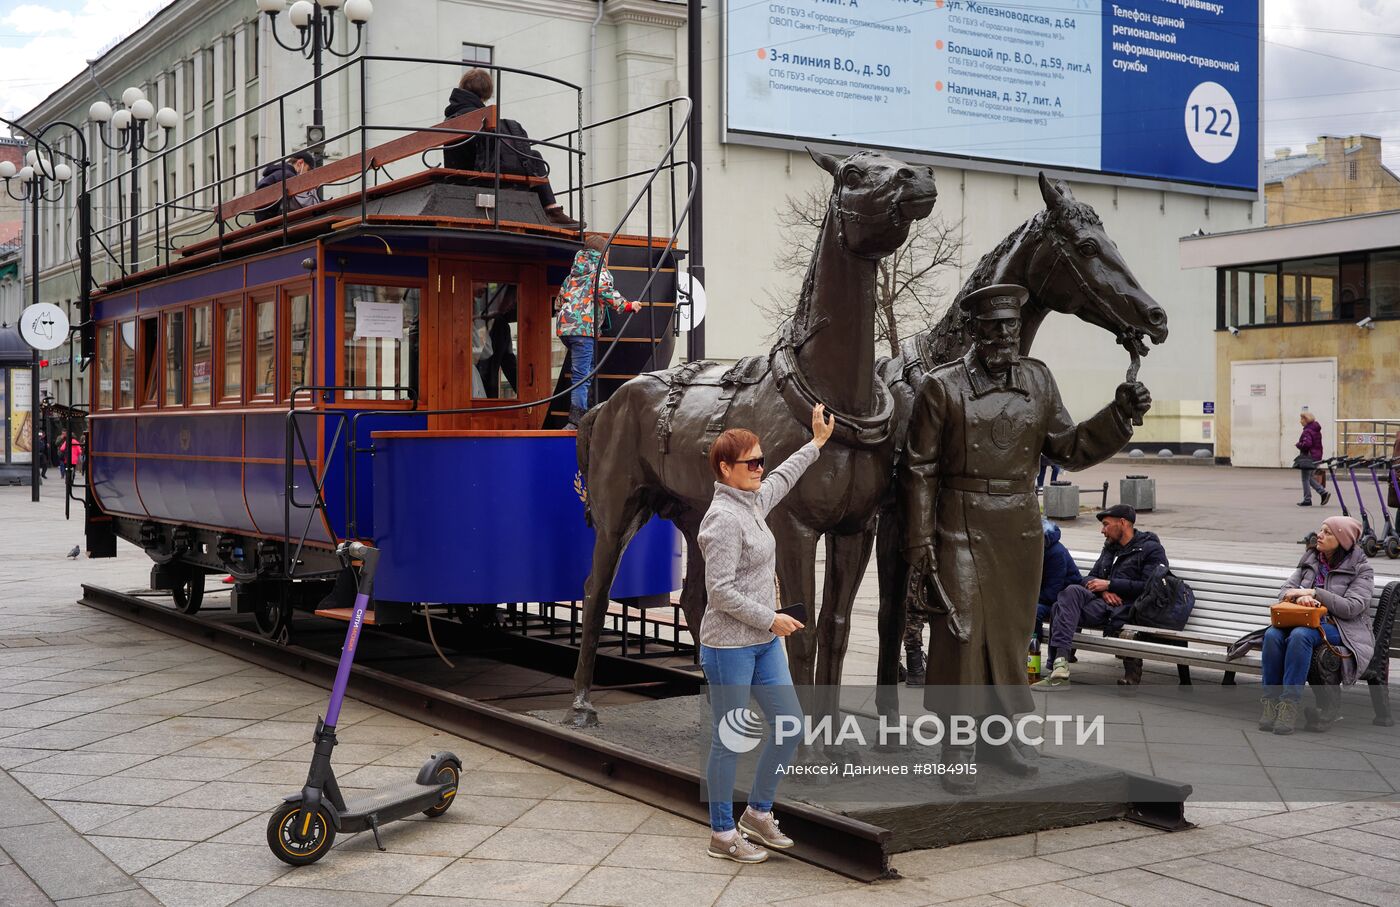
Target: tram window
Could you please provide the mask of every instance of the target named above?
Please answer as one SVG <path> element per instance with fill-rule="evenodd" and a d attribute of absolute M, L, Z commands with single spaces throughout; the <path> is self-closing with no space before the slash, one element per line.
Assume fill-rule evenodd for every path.
<path fill-rule="evenodd" d="M 344 385 L 385 388 L 381 390 L 345 392 L 346 399 L 390 400 L 403 399 L 403 394 L 386 388 L 407 386 L 416 392 L 418 385 L 418 342 L 420 291 L 416 288 L 363 285 L 346 285 L 343 325 L 345 374 Z"/>
<path fill-rule="evenodd" d="M 262 300 L 254 303 L 254 366 L 252 396 L 271 397 L 276 391 L 276 300 Z"/>
<path fill-rule="evenodd" d="M 142 406 L 153 406 L 159 403 L 160 382 L 159 365 L 159 323 L 156 317 L 142 318 L 140 323 L 141 391 Z"/>
<path fill-rule="evenodd" d="M 109 410 L 113 408 L 113 389 L 114 369 L 113 350 L 114 332 L 112 324 L 99 327 L 97 342 L 98 376 L 98 392 L 97 409 L 102 410 Z"/>
<path fill-rule="evenodd" d="M 184 404 L 185 351 L 185 314 L 183 310 L 176 310 L 165 315 L 165 405 L 170 406 L 180 406 Z"/>
<path fill-rule="evenodd" d="M 472 347 L 475 370 L 473 377 L 473 397 L 483 399 L 517 399 L 518 395 L 518 285 L 506 283 L 475 283 L 473 297 Z"/>
<path fill-rule="evenodd" d="M 219 401 L 237 401 L 241 398 L 243 358 L 243 305 L 239 302 L 221 308 L 220 313 L 222 348 L 222 367 Z"/>
<path fill-rule="evenodd" d="M 194 306 L 191 310 L 192 355 L 191 360 L 192 387 L 190 403 L 197 405 L 208 405 L 211 401 L 212 373 L 212 349 L 213 341 L 211 307 L 207 304 Z"/>
<path fill-rule="evenodd" d="M 311 338 L 310 297 L 306 293 L 289 296 L 289 376 L 288 393 L 298 387 L 318 383 L 313 380 L 311 366 Z M 303 400 L 308 398 L 303 394 Z"/>
<path fill-rule="evenodd" d="M 136 324 L 133 319 L 121 323 L 117 332 L 117 409 L 133 407 L 135 396 L 135 354 Z"/>

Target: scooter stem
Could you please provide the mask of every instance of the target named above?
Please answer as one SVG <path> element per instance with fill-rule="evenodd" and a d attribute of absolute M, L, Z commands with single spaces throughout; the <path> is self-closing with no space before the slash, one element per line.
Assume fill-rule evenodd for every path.
<path fill-rule="evenodd" d="M 342 544 L 337 550 L 346 561 L 351 557 L 360 558 L 363 563 L 358 582 L 356 599 L 343 646 L 324 723 L 332 729 L 337 725 L 365 615 L 371 596 L 375 573 L 380 554 L 378 549 L 355 542 Z"/>

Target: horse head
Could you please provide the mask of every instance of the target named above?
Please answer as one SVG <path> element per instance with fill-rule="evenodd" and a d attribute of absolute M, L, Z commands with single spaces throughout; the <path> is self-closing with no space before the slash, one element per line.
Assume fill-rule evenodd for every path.
<path fill-rule="evenodd" d="M 1045 305 L 1058 312 L 1071 314 L 1114 334 L 1123 345 L 1144 356 L 1148 351 L 1144 337 L 1159 345 L 1168 337 L 1167 315 L 1163 308 L 1142 288 L 1091 206 L 1074 199 L 1066 183 L 1049 179 L 1042 173 L 1038 180 L 1046 208 L 1041 227 L 1044 235 L 1027 268 L 1028 288 Z"/>
<path fill-rule="evenodd" d="M 937 198 L 933 168 L 924 165 L 915 166 L 874 151 L 860 151 L 843 160 L 809 149 L 810 157 L 833 177 L 833 186 L 828 215 L 828 227 L 834 226 L 843 249 L 858 257 L 878 259 L 893 253 L 906 241 L 912 222 L 929 216 Z"/>

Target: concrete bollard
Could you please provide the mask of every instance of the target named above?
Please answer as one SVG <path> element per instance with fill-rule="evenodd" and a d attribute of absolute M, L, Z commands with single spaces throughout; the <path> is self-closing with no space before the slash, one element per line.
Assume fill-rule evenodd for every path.
<path fill-rule="evenodd" d="M 1155 480 L 1146 475 L 1130 475 L 1120 480 L 1119 487 L 1119 501 L 1131 506 L 1138 511 L 1152 511 L 1155 507 Z"/>
<path fill-rule="evenodd" d="M 1043 491 L 1044 513 L 1047 518 L 1068 520 L 1077 518 L 1079 511 L 1079 486 L 1065 482 L 1054 482 L 1045 486 Z"/>

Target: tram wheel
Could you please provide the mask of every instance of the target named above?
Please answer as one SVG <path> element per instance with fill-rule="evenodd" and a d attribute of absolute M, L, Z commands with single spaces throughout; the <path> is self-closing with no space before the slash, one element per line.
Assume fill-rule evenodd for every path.
<path fill-rule="evenodd" d="M 253 612 L 255 626 L 261 635 L 275 642 L 286 643 L 288 639 L 292 613 L 291 604 L 276 597 L 260 603 Z"/>
<path fill-rule="evenodd" d="M 305 811 L 298 802 L 282 803 L 271 815 L 267 828 L 267 842 L 274 855 L 284 862 L 294 866 L 308 865 L 317 861 L 330 849 L 336 836 L 336 831 L 325 809 L 319 806 Z M 300 832 L 300 842 L 296 832 Z"/>
<path fill-rule="evenodd" d="M 204 593 L 204 584 L 205 574 L 199 571 L 192 571 L 170 591 L 176 608 L 181 614 L 194 615 L 200 610 Z"/>

